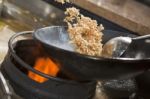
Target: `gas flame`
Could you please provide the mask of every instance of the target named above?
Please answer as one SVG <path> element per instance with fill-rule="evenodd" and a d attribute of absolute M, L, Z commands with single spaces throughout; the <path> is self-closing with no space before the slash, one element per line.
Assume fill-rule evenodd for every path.
<path fill-rule="evenodd" d="M 42 58 L 38 58 L 35 63 L 34 68 L 35 69 L 41 72 L 49 75 L 52 76 L 56 77 L 58 72 L 59 72 L 59 68 L 58 67 L 51 59 L 47 57 L 46 58 L 44 57 L 40 57 Z M 48 79 L 41 76 L 30 71 L 29 70 L 28 76 L 32 79 L 40 83 L 42 83 L 48 80 Z"/>

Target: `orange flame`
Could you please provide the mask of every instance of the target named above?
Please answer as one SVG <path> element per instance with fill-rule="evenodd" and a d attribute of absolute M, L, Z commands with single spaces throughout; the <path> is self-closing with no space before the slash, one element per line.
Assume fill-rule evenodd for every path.
<path fill-rule="evenodd" d="M 59 72 L 59 69 L 57 65 L 49 58 L 45 58 L 41 57 L 43 58 L 38 58 L 35 63 L 34 68 L 35 69 L 41 72 L 49 75 L 52 76 L 56 77 L 58 72 Z M 48 79 L 41 76 L 30 71 L 29 70 L 28 76 L 32 79 L 40 83 L 42 83 L 48 80 Z"/>

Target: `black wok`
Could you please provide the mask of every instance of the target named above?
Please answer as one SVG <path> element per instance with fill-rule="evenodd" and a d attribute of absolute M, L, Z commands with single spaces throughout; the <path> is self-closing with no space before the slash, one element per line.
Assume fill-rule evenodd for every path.
<path fill-rule="evenodd" d="M 38 41 L 39 41 L 44 48 L 52 59 L 59 64 L 59 66 L 66 74 L 74 79 L 79 80 L 100 80 L 117 79 L 121 78 L 122 79 L 130 77 L 133 77 L 142 73 L 150 68 L 150 54 L 149 57 L 143 59 L 139 59 L 127 57 L 115 58 L 111 58 L 97 57 L 80 54 L 74 51 L 73 45 L 70 44 L 68 34 L 66 30 L 67 27 L 57 26 L 50 26 L 52 27 L 47 27 L 36 30 L 33 34 L 33 37 Z M 104 34 L 103 39 L 103 43 L 104 43 L 110 39 L 117 36 L 129 36 L 131 37 L 136 36 L 129 33 L 123 33 L 115 31 L 107 30 L 103 31 Z M 129 55 L 123 55 L 126 56 L 131 56 Z M 150 49 L 150 46 L 147 48 Z"/>

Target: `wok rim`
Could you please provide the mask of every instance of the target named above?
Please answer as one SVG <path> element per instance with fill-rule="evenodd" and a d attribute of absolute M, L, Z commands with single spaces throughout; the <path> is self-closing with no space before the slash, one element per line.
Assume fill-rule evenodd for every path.
<path fill-rule="evenodd" d="M 48 27 L 41 28 L 34 31 L 33 34 L 32 33 L 34 39 L 40 42 L 45 45 L 54 49 L 56 49 L 63 52 L 67 52 L 75 55 L 81 57 L 87 58 L 93 60 L 97 60 L 98 61 L 99 60 L 112 61 L 116 62 L 114 61 L 118 62 L 116 61 L 124 62 L 128 62 L 126 61 L 130 62 L 128 61 L 133 62 L 146 61 L 150 61 L 150 58 L 139 59 L 135 58 L 122 58 L 124 57 L 118 58 L 120 57 L 116 58 L 112 58 L 99 56 L 92 56 L 84 54 L 81 54 L 75 51 L 66 50 L 55 46 L 49 44 L 40 39 L 37 34 L 41 32 L 38 31 L 42 31 L 41 30 L 49 28 L 50 30 L 50 28 L 54 28 L 55 27 L 55 28 L 60 27 L 66 27 L 68 26 L 46 26 Z M 104 30 L 107 31 L 118 32 L 120 31 L 108 30 Z"/>

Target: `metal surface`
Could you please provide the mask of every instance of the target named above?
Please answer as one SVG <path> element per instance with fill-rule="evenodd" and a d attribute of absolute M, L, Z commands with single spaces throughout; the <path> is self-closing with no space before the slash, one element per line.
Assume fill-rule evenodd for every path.
<path fill-rule="evenodd" d="M 42 44 L 45 49 L 45 50 L 49 55 L 50 57 L 60 64 L 60 68 L 69 76 L 72 78 L 80 80 L 87 80 L 92 79 L 97 80 L 114 79 L 123 78 L 121 79 L 128 77 L 133 77 L 137 75 L 142 73 L 149 68 L 150 68 L 149 63 L 150 65 L 150 58 L 143 59 L 139 59 L 127 57 L 115 58 L 111 58 L 97 57 L 80 54 L 74 51 L 71 44 L 70 45 L 69 40 L 67 32 L 65 28 L 60 26 L 52 26 L 50 27 L 44 27 L 46 28 L 39 29 L 33 33 L 34 38 Z M 104 33 L 104 35 L 103 40 L 106 41 L 107 37 L 113 37 L 119 32 L 106 30 L 102 32 Z"/>
<path fill-rule="evenodd" d="M 150 35 L 143 35 L 145 36 L 140 36 L 133 38 L 132 37 L 132 42 L 131 42 L 126 50 L 123 54 L 122 57 L 129 57 L 141 60 L 144 59 L 148 59 L 150 62 L 150 51 L 149 53 L 150 47 L 150 41 L 149 43 L 150 39 Z"/>
<path fill-rule="evenodd" d="M 132 41 L 130 37 L 116 37 L 114 38 L 113 38 L 107 42 L 103 45 L 103 52 L 102 53 L 104 57 L 111 57 L 109 58 L 119 57 L 124 53 Z"/>
<path fill-rule="evenodd" d="M 104 44 L 103 49 L 104 51 L 108 51 L 112 54 L 106 53 L 103 55 L 106 57 L 119 57 L 123 55 L 124 53 L 124 56 L 131 58 L 138 58 L 143 59 L 150 58 L 150 52 L 149 54 L 150 46 L 150 35 L 145 35 L 143 36 L 139 36 L 134 38 L 128 37 L 117 37 L 113 38 L 106 43 Z M 140 47 L 143 45 L 143 48 Z"/>

